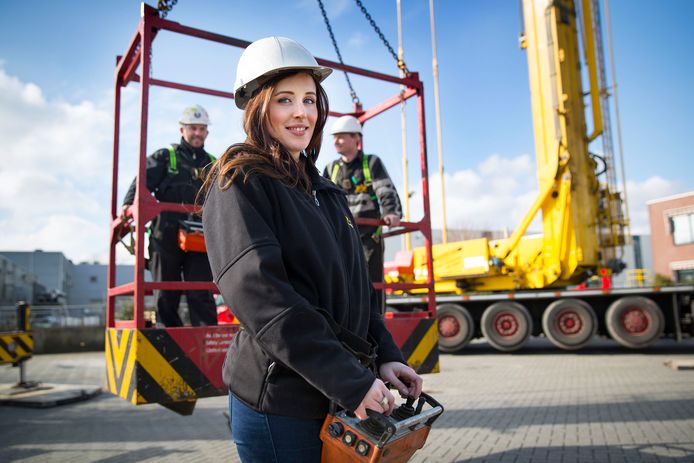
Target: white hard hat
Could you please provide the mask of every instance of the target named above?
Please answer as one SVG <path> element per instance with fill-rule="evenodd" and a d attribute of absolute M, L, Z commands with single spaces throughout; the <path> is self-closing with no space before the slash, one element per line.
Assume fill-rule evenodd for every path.
<path fill-rule="evenodd" d="M 202 106 L 198 105 L 193 105 L 184 109 L 179 120 L 179 124 L 192 124 L 207 125 L 211 125 L 208 113 Z"/>
<path fill-rule="evenodd" d="M 243 109 L 256 90 L 269 79 L 283 71 L 292 70 L 308 70 L 321 82 L 332 72 L 330 68 L 319 66 L 312 54 L 297 42 L 289 38 L 273 36 L 257 40 L 248 46 L 241 55 L 237 67 L 236 79 L 234 84 L 235 102 L 238 108 Z"/>
<path fill-rule="evenodd" d="M 362 134 L 362 127 L 360 123 L 356 117 L 350 115 L 346 115 L 337 119 L 333 124 L 331 128 L 331 134 L 334 135 L 340 133 L 355 133 Z"/>

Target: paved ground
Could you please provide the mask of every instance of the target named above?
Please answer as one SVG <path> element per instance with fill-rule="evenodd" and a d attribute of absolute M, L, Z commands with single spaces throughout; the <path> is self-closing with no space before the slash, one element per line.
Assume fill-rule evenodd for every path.
<path fill-rule="evenodd" d="M 597 341 L 578 353 L 558 351 L 544 340 L 535 340 L 523 352 L 501 355 L 483 343 L 473 345 L 462 354 L 441 356 L 442 373 L 425 377 L 425 389 L 446 406 L 446 412 L 437 422 L 424 449 L 416 454 L 412 462 L 520 463 L 623 462 L 694 462 L 694 370 L 675 371 L 663 365 L 669 359 L 694 358 L 694 341 L 678 344 L 666 341 L 644 352 L 629 352 L 608 341 Z M 159 406 L 134 407 L 106 392 L 95 399 L 48 409 L 32 409 L 9 406 L 0 407 L 0 462 L 193 462 L 238 461 L 223 415 L 227 402 L 223 397 L 200 400 L 192 417 L 181 417 Z M 77 384 L 104 384 L 103 352 L 37 356 L 28 364 L 28 378 L 47 382 Z M 16 382 L 18 370 L 0 365 L 0 383 Z"/>

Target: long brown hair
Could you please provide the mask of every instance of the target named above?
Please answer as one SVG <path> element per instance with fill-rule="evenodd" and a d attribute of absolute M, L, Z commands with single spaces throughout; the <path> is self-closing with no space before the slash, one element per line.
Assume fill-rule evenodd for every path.
<path fill-rule="evenodd" d="M 269 106 L 278 82 L 287 77 L 297 74 L 297 72 L 287 72 L 279 75 L 266 82 L 248 102 L 243 115 L 243 126 L 247 137 L 244 142 L 231 145 L 210 169 L 198 197 L 198 202 L 203 199 L 215 178 L 222 190 L 226 189 L 242 173 L 244 182 L 254 173 L 277 179 L 290 186 L 300 188 L 310 194 L 312 185 L 306 169 L 313 168 L 321 146 L 323 129 L 327 120 L 329 109 L 327 95 L 316 78 L 312 76 L 316 86 L 318 116 L 311 139 L 306 149 L 307 156 L 300 156 L 298 164 L 285 148 L 269 132 Z"/>

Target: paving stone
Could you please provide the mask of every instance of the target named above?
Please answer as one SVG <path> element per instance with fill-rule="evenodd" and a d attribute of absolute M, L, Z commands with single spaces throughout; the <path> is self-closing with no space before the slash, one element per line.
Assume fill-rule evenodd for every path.
<path fill-rule="evenodd" d="M 511 354 L 499 354 L 483 342 L 475 342 L 462 353 L 441 355 L 441 373 L 425 376 L 425 387 L 447 410 L 435 424 L 425 447 L 414 455 L 412 463 L 526 463 L 599 463 L 694 462 L 694 370 L 672 370 L 664 361 L 691 358 L 694 340 L 678 344 L 665 340 L 644 351 L 628 351 L 609 341 L 596 340 L 580 352 L 563 352 L 541 339 L 532 341 L 524 350 Z M 200 400 L 192 416 L 183 417 L 156 405 L 134 406 L 106 392 L 86 401 L 43 409 L 2 406 L 0 461 L 43 462 L 194 462 L 239 461 L 223 413 L 228 406 L 225 396 Z M 105 378 L 103 352 L 36 356 L 27 363 L 27 379 L 51 383 L 104 386 Z M 0 384 L 17 382 L 17 370 L 3 364 L 0 368 Z"/>

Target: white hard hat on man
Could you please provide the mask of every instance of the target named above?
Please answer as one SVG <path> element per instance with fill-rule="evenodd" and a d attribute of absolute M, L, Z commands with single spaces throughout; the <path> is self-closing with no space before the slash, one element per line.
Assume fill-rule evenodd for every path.
<path fill-rule="evenodd" d="M 246 48 L 239 59 L 234 87 L 234 98 L 237 107 L 243 110 L 255 91 L 274 76 L 286 71 L 309 71 L 321 83 L 333 70 L 319 65 L 311 53 L 297 42 L 289 38 L 272 36 L 254 42 Z"/>
<path fill-rule="evenodd" d="M 210 119 L 208 113 L 202 106 L 198 105 L 193 105 L 185 108 L 179 119 L 179 123 L 183 125 L 211 125 Z"/>
<path fill-rule="evenodd" d="M 339 133 L 351 133 L 362 134 L 362 127 L 360 123 L 356 117 L 350 115 L 346 115 L 339 118 L 335 121 L 331 127 L 331 136 Z"/>

